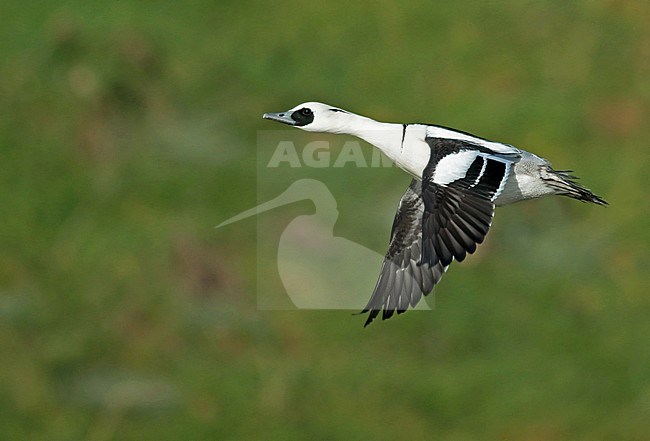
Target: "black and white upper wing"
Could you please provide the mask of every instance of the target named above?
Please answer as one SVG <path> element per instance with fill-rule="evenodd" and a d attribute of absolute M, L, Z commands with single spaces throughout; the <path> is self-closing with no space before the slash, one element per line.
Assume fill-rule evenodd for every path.
<path fill-rule="evenodd" d="M 520 158 L 519 151 L 513 147 L 474 138 L 469 135 L 455 132 L 442 128 L 436 128 L 437 132 L 452 133 L 455 138 L 443 138 L 430 136 L 425 139 L 431 150 L 429 162 L 423 172 L 422 183 L 414 178 L 400 202 L 393 224 L 389 249 L 382 264 L 380 275 L 370 300 L 362 313 L 369 312 L 365 327 L 383 310 L 382 319 L 390 318 L 396 310 L 399 315 L 410 306 L 414 307 L 423 295 L 427 295 L 441 278 L 454 258 L 460 262 L 482 242 L 490 227 L 494 211 L 494 202 L 503 189 L 512 167 Z"/>
<path fill-rule="evenodd" d="M 394 220 L 392 228 L 389 247 L 381 267 L 380 275 L 372 295 L 367 305 L 361 313 L 370 312 L 364 326 L 372 322 L 383 308 L 382 319 L 391 318 L 395 311 L 399 314 L 405 311 L 410 306 L 415 307 L 423 295 L 427 295 L 440 279 L 447 268 L 439 262 L 432 265 L 420 263 L 422 256 L 422 223 L 424 211 L 424 203 L 422 199 L 422 187 L 420 181 L 413 179 L 400 201 Z"/>
<path fill-rule="evenodd" d="M 441 264 L 447 267 L 454 259 L 461 261 L 476 250 L 476 245 L 482 243 L 491 224 L 495 206 L 494 202 L 503 189 L 513 166 L 520 158 L 519 151 L 513 148 L 509 152 L 504 144 L 501 151 L 495 151 L 483 145 L 460 139 L 437 138 L 429 137 L 426 140 L 431 149 L 430 160 L 423 173 L 422 188 L 422 196 L 424 204 L 423 223 L 422 257 L 420 263 L 431 265 Z"/>

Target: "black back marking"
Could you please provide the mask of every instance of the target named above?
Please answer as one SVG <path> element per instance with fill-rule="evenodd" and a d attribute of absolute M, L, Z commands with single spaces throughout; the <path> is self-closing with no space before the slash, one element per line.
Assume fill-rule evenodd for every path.
<path fill-rule="evenodd" d="M 408 124 L 402 124 L 403 128 L 401 143 L 401 150 L 403 150 L 403 148 L 406 132 Z"/>

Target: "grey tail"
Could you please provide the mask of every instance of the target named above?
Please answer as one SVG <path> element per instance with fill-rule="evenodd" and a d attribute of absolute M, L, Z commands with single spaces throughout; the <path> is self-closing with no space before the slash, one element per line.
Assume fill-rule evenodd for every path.
<path fill-rule="evenodd" d="M 605 200 L 591 192 L 591 191 L 575 182 L 579 178 L 570 174 L 571 170 L 558 171 L 554 170 L 550 167 L 546 167 L 546 173 L 542 173 L 542 178 L 548 186 L 554 189 L 556 194 L 570 197 L 583 202 L 589 202 L 600 205 L 605 205 L 609 204 Z"/>

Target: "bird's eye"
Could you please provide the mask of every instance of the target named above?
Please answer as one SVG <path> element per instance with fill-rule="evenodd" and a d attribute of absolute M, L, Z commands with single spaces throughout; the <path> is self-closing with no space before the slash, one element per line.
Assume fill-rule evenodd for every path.
<path fill-rule="evenodd" d="M 311 109 L 307 108 L 303 108 L 300 110 L 300 114 L 305 115 L 303 116 L 308 116 L 312 114 L 312 113 Z"/>

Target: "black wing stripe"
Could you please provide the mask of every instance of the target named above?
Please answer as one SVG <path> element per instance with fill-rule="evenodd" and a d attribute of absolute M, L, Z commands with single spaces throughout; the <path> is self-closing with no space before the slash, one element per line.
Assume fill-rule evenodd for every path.
<path fill-rule="evenodd" d="M 464 178 L 458 184 L 466 188 L 469 188 L 477 184 L 484 173 L 485 168 L 487 159 L 482 156 L 478 155 L 474 161 L 468 169 Z"/>
<path fill-rule="evenodd" d="M 478 182 L 473 188 L 474 191 L 484 197 L 491 199 L 496 193 L 500 187 L 502 181 L 506 175 L 506 163 L 496 160 L 488 160 L 485 172 L 483 173 Z"/>

